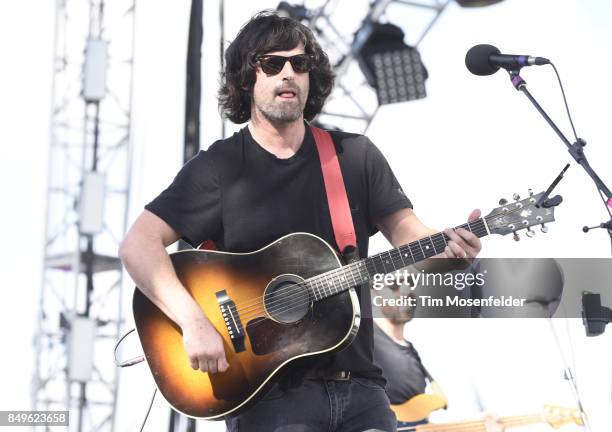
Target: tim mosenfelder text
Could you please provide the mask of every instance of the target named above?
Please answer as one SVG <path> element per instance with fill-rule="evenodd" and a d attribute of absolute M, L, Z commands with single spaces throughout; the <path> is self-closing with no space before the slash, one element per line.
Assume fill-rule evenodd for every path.
<path fill-rule="evenodd" d="M 485 277 L 486 271 L 475 273 L 470 272 L 466 273 L 426 273 L 423 269 L 420 273 L 415 273 L 406 270 L 388 274 L 379 273 L 374 275 L 372 288 L 379 291 L 386 286 L 407 286 L 414 291 L 417 287 L 438 286 L 452 287 L 459 291 L 469 286 L 475 286 L 482 287 L 485 283 Z M 385 306 L 414 307 L 418 305 L 428 307 L 461 307 L 470 306 L 521 307 L 525 305 L 526 299 L 518 298 L 511 296 L 490 296 L 480 299 L 463 299 L 458 296 L 446 296 L 444 300 L 426 295 L 421 295 L 417 298 L 403 295 L 398 298 L 384 298 L 380 296 L 373 296 L 373 306 Z"/>

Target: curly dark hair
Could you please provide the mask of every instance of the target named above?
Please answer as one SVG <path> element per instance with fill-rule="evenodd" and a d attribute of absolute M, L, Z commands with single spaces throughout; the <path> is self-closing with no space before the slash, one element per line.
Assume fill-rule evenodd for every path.
<path fill-rule="evenodd" d="M 244 123 L 251 118 L 251 99 L 256 77 L 256 63 L 254 59 L 260 55 L 275 51 L 291 50 L 301 42 L 305 48 L 305 53 L 312 57 L 313 66 L 309 73 L 310 90 L 304 109 L 304 119 L 311 120 L 320 112 L 326 99 L 331 92 L 334 82 L 334 75 L 327 55 L 322 49 L 309 28 L 294 19 L 279 16 L 275 11 L 267 10 L 255 15 L 243 26 L 234 41 L 230 44 L 225 53 L 225 68 L 221 75 L 221 85 L 218 95 L 220 109 L 225 116 L 235 123 Z"/>

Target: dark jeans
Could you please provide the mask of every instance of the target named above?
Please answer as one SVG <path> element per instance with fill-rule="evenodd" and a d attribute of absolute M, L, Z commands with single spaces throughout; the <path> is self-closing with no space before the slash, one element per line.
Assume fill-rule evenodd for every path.
<path fill-rule="evenodd" d="M 265 396 L 249 409 L 239 415 L 226 417 L 226 424 L 229 432 L 372 432 L 396 432 L 396 415 L 389 409 L 389 400 L 383 388 L 369 379 L 352 376 L 349 380 L 340 381 L 305 379 L 300 386 L 282 390 L 276 383 Z"/>

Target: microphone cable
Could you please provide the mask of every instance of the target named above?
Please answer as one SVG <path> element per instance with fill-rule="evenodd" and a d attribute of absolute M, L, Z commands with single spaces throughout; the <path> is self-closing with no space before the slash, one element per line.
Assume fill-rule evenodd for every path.
<path fill-rule="evenodd" d="M 564 103 L 569 120 L 574 136 L 576 141 L 580 140 L 577 135 L 568 105 L 564 89 L 560 76 L 557 69 L 552 61 L 549 64 L 551 65 L 556 75 L 561 91 Z"/>
<path fill-rule="evenodd" d="M 562 83 L 558 71 L 553 62 L 548 63 L 551 65 L 557 77 L 559 83 L 565 106 L 566 110 L 573 133 L 577 143 L 584 147 L 586 144 L 583 139 L 578 138 L 573 122 L 568 105 L 566 97 Z M 608 199 L 602 190 L 597 188 L 599 194 L 610 217 L 612 218 L 612 212 L 608 204 Z"/>

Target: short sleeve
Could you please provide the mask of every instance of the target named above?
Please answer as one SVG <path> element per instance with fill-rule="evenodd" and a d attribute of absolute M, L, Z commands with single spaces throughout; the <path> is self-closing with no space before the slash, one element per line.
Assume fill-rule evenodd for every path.
<path fill-rule="evenodd" d="M 412 204 L 400 185 L 387 161 L 384 156 L 376 146 L 370 142 L 366 150 L 366 179 L 368 186 L 369 218 L 373 223 L 379 218 L 389 215 L 403 208 L 412 208 Z"/>
<path fill-rule="evenodd" d="M 144 207 L 168 223 L 186 242 L 196 247 L 205 240 L 213 238 L 218 233 L 222 226 L 222 206 L 219 180 L 209 152 L 201 150 L 197 155 L 185 164 L 178 173 L 170 185 L 153 200 Z"/>

